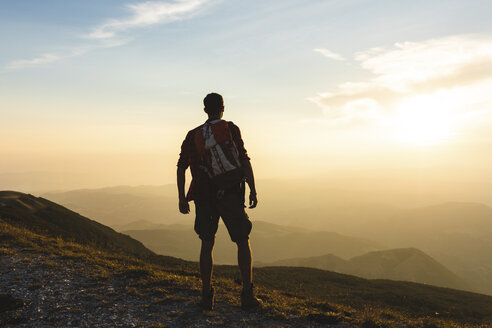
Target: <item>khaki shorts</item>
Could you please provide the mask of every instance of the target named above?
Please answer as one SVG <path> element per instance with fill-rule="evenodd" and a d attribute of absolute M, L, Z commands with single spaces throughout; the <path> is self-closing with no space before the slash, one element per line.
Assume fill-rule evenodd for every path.
<path fill-rule="evenodd" d="M 237 242 L 243 240 L 248 239 L 252 228 L 252 224 L 245 211 L 244 199 L 239 192 L 230 192 L 225 194 L 223 198 L 214 203 L 206 201 L 195 200 L 195 205 L 196 215 L 194 229 L 202 240 L 214 240 L 218 227 L 219 217 L 221 217 L 226 226 L 232 241 Z"/>

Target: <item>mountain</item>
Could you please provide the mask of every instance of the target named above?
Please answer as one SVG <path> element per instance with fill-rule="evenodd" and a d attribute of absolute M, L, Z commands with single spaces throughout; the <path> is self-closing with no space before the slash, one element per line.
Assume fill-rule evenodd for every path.
<path fill-rule="evenodd" d="M 179 223 L 183 218 L 176 209 L 177 204 L 175 186 L 166 185 L 164 186 L 141 186 L 135 187 L 121 186 L 96 189 L 86 189 L 63 192 L 56 192 L 46 193 L 42 195 L 45 198 L 60 204 L 104 224 L 115 227 L 130 223 L 138 220 L 162 223 Z"/>
<path fill-rule="evenodd" d="M 354 270 L 349 273 L 371 279 L 381 279 L 402 280 L 458 289 L 469 290 L 470 288 L 462 279 L 427 254 L 415 248 L 406 248 L 404 249 L 395 249 L 380 251 L 370 252 L 366 254 L 352 258 L 350 261 Z"/>
<path fill-rule="evenodd" d="M 472 288 L 492 295 L 492 241 L 492 208 L 482 204 L 455 202 L 414 209 L 401 210 L 380 220 L 371 221 L 371 228 L 366 227 L 365 231 L 353 232 L 357 236 L 364 236 L 381 242 L 393 248 L 398 247 L 415 247 L 425 252 L 454 272 L 465 279 Z M 353 231 L 355 229 L 345 229 Z"/>
<path fill-rule="evenodd" d="M 0 218 L 11 225 L 18 227 L 22 227 L 34 232 L 47 234 L 52 237 L 60 237 L 66 240 L 72 240 L 76 242 L 93 245 L 97 247 L 106 249 L 109 248 L 119 249 L 129 253 L 141 255 L 153 255 L 153 253 L 144 247 L 142 243 L 133 239 L 126 235 L 119 233 L 108 227 L 80 215 L 64 207 L 40 197 L 36 197 L 32 195 L 11 191 L 0 191 Z"/>
<path fill-rule="evenodd" d="M 463 279 L 459 277 L 444 266 L 425 253 L 415 248 L 407 248 L 405 249 L 396 249 L 377 251 L 371 252 L 345 260 L 332 254 L 315 257 L 286 259 L 277 261 L 270 263 L 262 263 L 261 266 L 284 266 L 307 267 L 315 268 L 343 273 L 371 279 L 386 279 L 415 282 L 464 290 L 470 290 L 469 286 Z"/>
<path fill-rule="evenodd" d="M 369 251 L 381 249 L 380 245 L 368 240 L 346 236 L 331 232 L 321 231 L 313 231 L 301 228 L 278 225 L 260 221 L 254 221 L 251 238 L 255 261 L 268 262 L 283 258 L 312 256 L 320 255 L 327 251 L 342 257 L 350 257 L 363 254 Z M 183 229 L 183 226 L 169 226 L 165 229 L 161 228 L 146 230 L 135 230 L 123 231 L 127 234 L 140 241 L 150 249 L 159 254 L 167 254 L 189 260 L 196 260 L 198 251 L 200 247 L 200 241 L 194 231 L 191 222 L 187 229 Z M 214 257 L 217 263 L 228 264 L 233 264 L 237 262 L 236 247 L 231 241 L 224 226 L 221 224 L 218 231 L 214 250 Z"/>
<path fill-rule="evenodd" d="M 128 244 L 137 242 L 128 237 L 125 244 L 121 243 L 121 234 L 42 198 L 15 192 L 0 192 L 0 267 L 7 268 L 0 276 L 0 326 L 52 326 L 54 322 L 59 326 L 173 326 L 177 325 L 234 327 L 241 326 L 265 326 L 288 327 L 310 326 L 413 327 L 486 326 L 491 324 L 492 297 L 468 292 L 408 282 L 385 280 L 370 280 L 333 272 L 308 268 L 284 267 L 255 268 L 254 275 L 258 294 L 265 302 L 264 310 L 254 313 L 244 313 L 237 305 L 241 287 L 236 283 L 238 266 L 216 266 L 214 282 L 217 295 L 217 309 L 213 314 L 203 313 L 196 304 L 200 291 L 197 264 L 141 251 L 137 255 Z M 272 227 L 280 233 L 287 233 L 291 228 Z"/>
<path fill-rule="evenodd" d="M 286 224 L 295 224 L 296 218 L 304 217 L 302 227 L 306 227 L 314 230 L 327 228 L 338 233 L 373 240 L 384 245 L 386 249 L 403 248 L 418 248 L 448 268 L 466 281 L 469 286 L 475 290 L 492 295 L 492 237 L 492 208 L 484 204 L 464 202 L 448 202 L 440 204 L 418 208 L 400 208 L 384 205 L 359 205 L 355 204 L 335 206 L 329 203 L 325 206 L 274 213 L 270 220 L 286 222 Z"/>
<path fill-rule="evenodd" d="M 326 255 L 311 257 L 284 259 L 275 261 L 270 263 L 259 262 L 256 264 L 263 267 L 270 266 L 277 266 L 300 267 L 307 267 L 314 268 L 342 273 L 347 273 L 355 270 L 350 262 L 350 261 L 341 258 L 332 254 L 326 254 Z"/>

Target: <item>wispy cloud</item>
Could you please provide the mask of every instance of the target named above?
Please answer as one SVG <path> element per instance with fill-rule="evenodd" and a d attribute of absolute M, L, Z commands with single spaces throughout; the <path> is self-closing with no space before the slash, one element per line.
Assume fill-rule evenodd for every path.
<path fill-rule="evenodd" d="M 54 54 L 43 54 L 39 56 L 39 57 L 31 59 L 23 59 L 15 60 L 8 64 L 5 68 L 11 70 L 19 69 L 36 66 L 50 63 L 55 62 L 61 59 L 62 57 L 58 55 Z"/>
<path fill-rule="evenodd" d="M 83 39 L 90 40 L 93 44 L 88 44 L 74 48 L 67 54 L 56 54 L 54 53 L 44 54 L 32 59 L 23 59 L 15 60 L 6 65 L 4 69 L 15 70 L 38 66 L 55 62 L 67 58 L 81 55 L 91 50 L 99 48 L 107 48 L 120 46 L 129 42 L 130 38 L 122 38 L 119 34 L 129 30 L 159 24 L 169 23 L 190 18 L 203 8 L 205 4 L 210 3 L 212 0 L 177 0 L 173 1 L 150 1 L 133 4 L 127 4 L 125 7 L 130 11 L 130 15 L 126 18 L 110 19 L 107 22 L 93 28 L 86 34 L 82 36 Z"/>
<path fill-rule="evenodd" d="M 389 47 L 374 48 L 356 53 L 353 59 L 363 68 L 375 74 L 372 79 L 352 82 L 341 83 L 336 90 L 320 93 L 315 96 L 308 98 L 322 108 L 327 119 L 345 121 L 352 118 L 378 118 L 393 110 L 397 103 L 415 95 L 430 94 L 451 89 L 455 95 L 464 95 L 465 89 L 492 80 L 492 38 L 488 37 L 466 36 L 452 36 L 418 42 L 409 42 L 397 43 Z M 492 102 L 492 94 L 488 93 L 488 101 L 481 96 L 480 101 Z M 478 99 L 469 99 L 470 104 Z"/>
<path fill-rule="evenodd" d="M 86 37 L 90 39 L 107 39 L 114 38 L 118 32 L 124 31 L 129 29 L 147 26 L 157 24 L 173 22 L 189 18 L 207 2 L 206 0 L 179 0 L 174 2 L 156 1 L 151 1 L 135 4 L 129 4 L 125 6 L 132 12 L 131 17 L 120 19 L 112 19 L 105 23 L 93 29 Z"/>
<path fill-rule="evenodd" d="M 316 48 L 312 50 L 321 54 L 326 57 L 335 60 L 342 61 L 346 60 L 341 55 L 327 49 L 323 48 Z"/>

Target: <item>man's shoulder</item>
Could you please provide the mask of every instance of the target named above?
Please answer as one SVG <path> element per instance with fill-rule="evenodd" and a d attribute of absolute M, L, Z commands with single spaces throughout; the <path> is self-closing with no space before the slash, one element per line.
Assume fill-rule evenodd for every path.
<path fill-rule="evenodd" d="M 198 130 L 204 125 L 202 124 L 188 131 L 187 136 L 186 134 L 186 139 L 187 139 L 194 136 L 196 134 L 197 130 Z"/>
<path fill-rule="evenodd" d="M 228 124 L 230 129 L 232 130 L 236 130 L 239 131 L 239 127 L 231 121 L 227 121 Z"/>

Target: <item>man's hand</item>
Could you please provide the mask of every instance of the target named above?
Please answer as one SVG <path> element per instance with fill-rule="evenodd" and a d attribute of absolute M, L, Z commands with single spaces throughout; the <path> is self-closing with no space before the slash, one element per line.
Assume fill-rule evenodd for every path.
<path fill-rule="evenodd" d="M 257 198 L 257 194 L 255 193 L 250 193 L 249 198 L 249 208 L 252 209 L 256 207 L 258 202 Z"/>
<path fill-rule="evenodd" d="M 190 211 L 190 209 L 188 201 L 185 199 L 180 199 L 179 202 L 179 211 L 183 214 L 188 214 Z"/>

